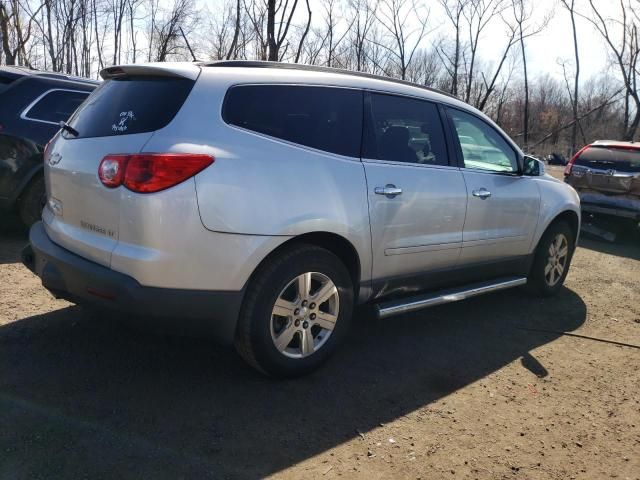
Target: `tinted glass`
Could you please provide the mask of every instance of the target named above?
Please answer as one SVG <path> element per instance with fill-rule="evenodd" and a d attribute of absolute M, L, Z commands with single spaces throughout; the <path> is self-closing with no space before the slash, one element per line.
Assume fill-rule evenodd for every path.
<path fill-rule="evenodd" d="M 140 77 L 132 76 L 107 80 L 94 91 L 68 123 L 80 133 L 79 138 L 124 135 L 155 131 L 167 125 L 174 117 L 185 101 L 194 84 L 192 80 L 182 78 L 160 77 Z"/>
<path fill-rule="evenodd" d="M 627 172 L 629 173 L 640 172 L 640 150 L 632 149 L 611 148 L 597 147 L 592 146 L 583 152 L 576 160 L 574 164 L 588 167 L 593 169 L 608 170 L 612 169 L 621 172 Z"/>
<path fill-rule="evenodd" d="M 360 157 L 360 149 L 362 122 L 362 92 L 353 90 L 325 87 L 270 85 L 244 85 L 231 88 L 227 94 L 223 108 L 223 118 L 227 123 L 302 145 L 337 154 L 354 157 Z"/>
<path fill-rule="evenodd" d="M 66 121 L 86 98 L 90 94 L 87 92 L 76 92 L 60 90 L 56 90 L 48 93 L 33 106 L 25 115 L 29 118 L 57 123 L 61 121 Z"/>
<path fill-rule="evenodd" d="M 488 170 L 498 172 L 514 172 L 518 170 L 516 152 L 496 130 L 487 123 L 476 117 L 458 110 L 450 109 L 449 113 L 454 125 L 462 151 L 465 168 Z"/>
<path fill-rule="evenodd" d="M 363 149 L 363 157 L 373 159 L 435 165 L 448 165 L 448 159 L 444 134 L 438 110 L 435 104 L 421 100 L 382 94 L 371 94 L 371 102 L 372 118 L 366 122 Z"/>

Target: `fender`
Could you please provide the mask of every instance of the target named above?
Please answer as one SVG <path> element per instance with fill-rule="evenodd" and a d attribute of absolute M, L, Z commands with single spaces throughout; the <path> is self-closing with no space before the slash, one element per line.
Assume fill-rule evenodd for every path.
<path fill-rule="evenodd" d="M 540 192 L 541 199 L 538 224 L 529 249 L 532 254 L 542 236 L 552 222 L 559 216 L 566 212 L 571 212 L 575 213 L 578 219 L 578 227 L 575 241 L 577 245 L 580 228 L 581 216 L 579 196 L 573 188 L 569 188 L 566 184 L 549 176 L 536 178 Z"/>

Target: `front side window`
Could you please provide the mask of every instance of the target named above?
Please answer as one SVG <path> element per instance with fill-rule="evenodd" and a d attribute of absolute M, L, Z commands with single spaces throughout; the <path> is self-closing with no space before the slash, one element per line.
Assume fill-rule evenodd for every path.
<path fill-rule="evenodd" d="M 356 90 L 328 87 L 280 85 L 242 85 L 233 87 L 227 93 L 223 107 L 222 116 L 227 123 L 301 145 L 345 156 L 359 157 L 362 126 L 362 92 Z"/>
<path fill-rule="evenodd" d="M 449 109 L 448 111 L 456 131 L 462 153 L 465 168 L 485 170 L 506 173 L 515 173 L 518 169 L 516 152 L 496 130 L 488 124 L 477 117 L 455 109 Z"/>
<path fill-rule="evenodd" d="M 86 92 L 63 90 L 52 90 L 44 95 L 42 98 L 25 113 L 25 117 L 29 119 L 58 124 L 61 121 L 66 121 L 87 97 L 90 92 Z"/>
<path fill-rule="evenodd" d="M 371 94 L 371 118 L 365 125 L 363 152 L 363 158 L 430 165 L 448 165 L 448 159 L 444 134 L 437 106 L 430 102 L 411 98 L 382 94 Z"/>

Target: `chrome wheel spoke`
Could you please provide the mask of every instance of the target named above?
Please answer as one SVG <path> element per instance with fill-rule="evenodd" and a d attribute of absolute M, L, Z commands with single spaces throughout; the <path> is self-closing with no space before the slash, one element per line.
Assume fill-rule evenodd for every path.
<path fill-rule="evenodd" d="M 293 322 L 289 322 L 275 339 L 275 344 L 277 349 L 281 352 L 285 350 L 291 342 L 297 330 L 294 327 Z"/>
<path fill-rule="evenodd" d="M 306 273 L 302 274 L 297 277 L 297 290 L 299 299 L 306 299 L 309 297 L 311 286 L 311 281 L 312 275 L 310 271 Z"/>
<path fill-rule="evenodd" d="M 318 312 L 315 320 L 315 324 L 326 330 L 334 330 L 337 319 L 337 316 L 324 312 Z"/>
<path fill-rule="evenodd" d="M 553 264 L 550 262 L 549 261 L 545 267 L 544 273 L 546 278 L 549 274 L 549 273 L 553 268 Z"/>
<path fill-rule="evenodd" d="M 317 305 L 320 305 L 324 303 L 332 297 L 337 294 L 337 289 L 332 281 L 328 281 L 314 294 L 313 298 Z"/>
<path fill-rule="evenodd" d="M 272 313 L 274 315 L 289 318 L 293 317 L 296 306 L 293 302 L 280 298 L 278 298 L 274 306 Z"/>
<path fill-rule="evenodd" d="M 559 250 L 557 254 L 559 258 L 562 258 L 567 256 L 568 252 L 568 247 L 565 245 Z"/>
<path fill-rule="evenodd" d="M 315 351 L 315 345 L 313 335 L 310 329 L 304 329 L 301 331 L 300 348 L 302 356 L 307 356 L 311 354 Z"/>

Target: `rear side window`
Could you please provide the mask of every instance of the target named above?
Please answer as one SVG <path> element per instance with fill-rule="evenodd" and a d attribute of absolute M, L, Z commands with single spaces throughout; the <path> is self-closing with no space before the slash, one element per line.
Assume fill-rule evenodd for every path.
<path fill-rule="evenodd" d="M 363 151 L 363 158 L 432 165 L 449 165 L 443 128 L 437 106 L 431 102 L 404 97 L 382 94 L 371 94 L 371 116 L 365 124 Z"/>
<path fill-rule="evenodd" d="M 192 80 L 182 78 L 130 76 L 108 80 L 98 87 L 74 114 L 69 123 L 79 132 L 79 136 L 70 138 L 102 137 L 151 132 L 164 127 L 171 121 L 184 103 L 194 84 Z"/>
<path fill-rule="evenodd" d="M 615 148 L 610 148 L 591 146 L 582 153 L 576 160 L 574 164 L 594 169 L 607 170 L 615 170 L 620 172 L 635 173 L 640 172 L 640 150 Z"/>
<path fill-rule="evenodd" d="M 52 123 L 56 124 L 62 121 L 66 121 L 87 97 L 89 92 L 65 90 L 51 90 L 39 99 L 36 104 L 24 112 L 24 117 L 28 119 Z"/>
<path fill-rule="evenodd" d="M 276 85 L 243 85 L 232 87 L 227 93 L 223 107 L 222 115 L 225 122 L 253 131 L 302 145 L 336 154 L 359 158 L 362 126 L 362 92 L 355 90 L 327 87 Z"/>

